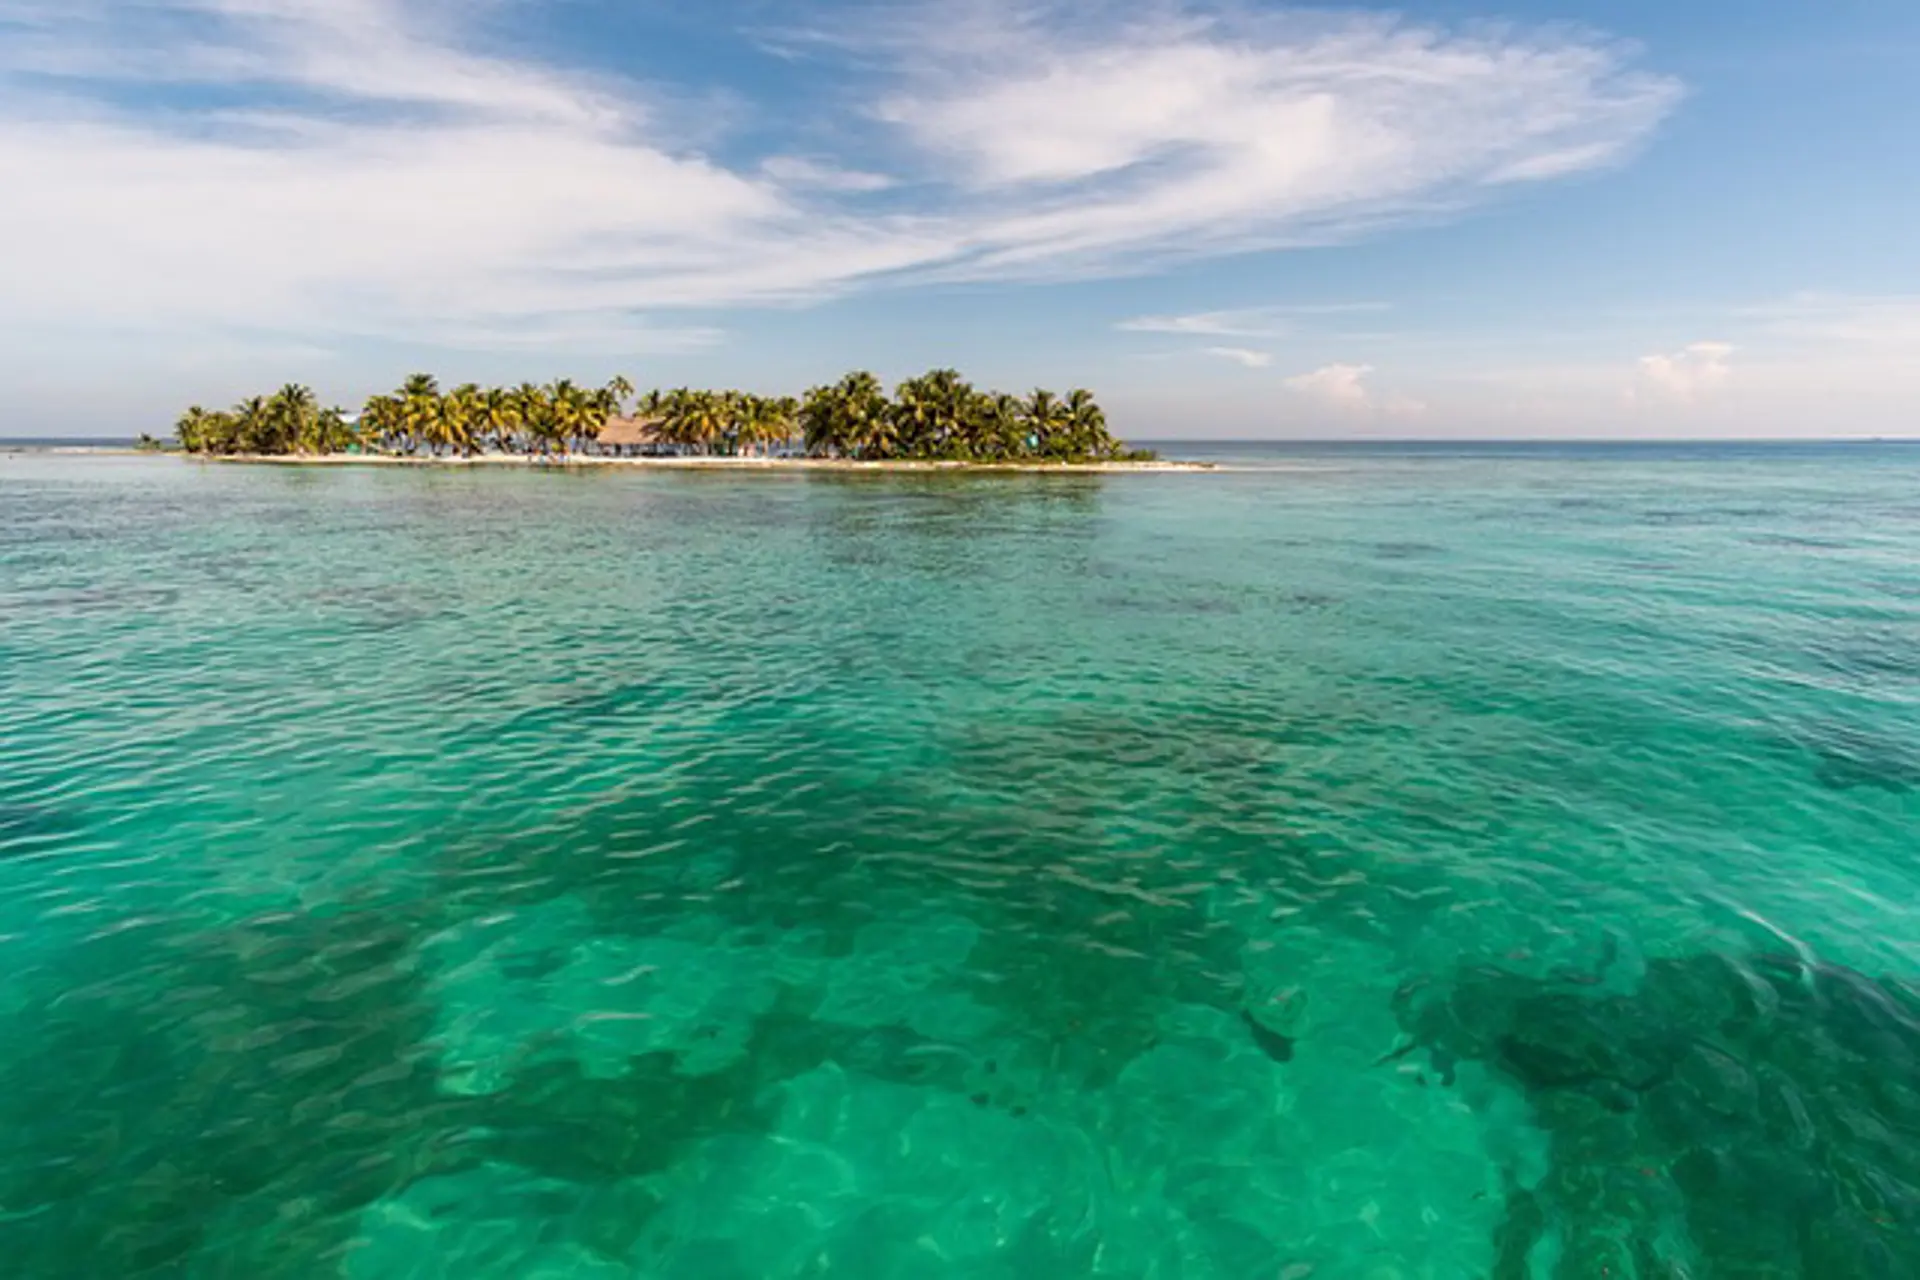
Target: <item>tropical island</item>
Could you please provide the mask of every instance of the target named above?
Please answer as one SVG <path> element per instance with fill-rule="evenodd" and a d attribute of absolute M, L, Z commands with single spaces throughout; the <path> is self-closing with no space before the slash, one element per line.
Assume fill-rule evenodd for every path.
<path fill-rule="evenodd" d="M 636 393 L 623 376 L 597 388 L 566 381 L 485 389 L 469 382 L 444 393 L 432 375 L 415 374 L 395 391 L 372 396 L 358 414 L 322 405 L 309 387 L 294 384 L 223 410 L 189 408 L 176 422 L 176 446 L 188 454 L 230 459 L 463 461 L 778 460 L 1005 466 L 1151 464 L 1154 453 L 1129 449 L 1114 438 L 1092 392 L 1036 390 L 1024 397 L 976 389 L 955 370 L 941 369 L 904 381 L 889 395 L 875 374 L 856 372 L 796 397 L 684 388 Z"/>

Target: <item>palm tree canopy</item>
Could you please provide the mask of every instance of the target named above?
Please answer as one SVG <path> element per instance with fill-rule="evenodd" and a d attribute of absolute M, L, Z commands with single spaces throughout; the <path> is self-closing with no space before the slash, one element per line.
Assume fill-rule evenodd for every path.
<path fill-rule="evenodd" d="M 901 381 L 890 398 L 876 374 L 857 370 L 797 397 L 684 388 L 649 390 L 637 400 L 636 413 L 650 424 L 652 440 L 705 452 L 755 452 L 799 440 L 808 454 L 868 460 L 904 459 L 1093 461 L 1123 455 L 1092 392 L 1080 387 L 1063 396 L 1042 387 L 1023 397 L 976 389 L 956 370 L 942 367 Z M 634 395 L 633 383 L 619 375 L 597 389 L 566 378 L 495 389 L 466 382 L 443 394 L 434 375 L 411 374 L 396 391 L 369 397 L 356 423 L 339 409 L 322 408 L 311 387 L 290 383 L 269 397 L 251 397 L 223 414 L 192 406 L 175 422 L 175 435 L 188 453 L 329 453 L 362 446 L 402 453 L 523 449 L 548 453 L 594 442 Z"/>

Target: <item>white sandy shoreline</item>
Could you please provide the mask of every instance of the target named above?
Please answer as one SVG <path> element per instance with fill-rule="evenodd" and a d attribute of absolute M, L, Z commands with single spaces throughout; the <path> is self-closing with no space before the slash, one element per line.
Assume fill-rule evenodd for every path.
<path fill-rule="evenodd" d="M 1009 472 L 1065 474 L 1203 472 L 1217 469 L 1210 463 L 1171 461 L 1112 461 L 1087 463 L 1027 462 L 1001 463 L 909 460 L 861 461 L 841 459 L 721 457 L 652 457 L 618 458 L 575 455 L 559 458 L 489 453 L 472 457 L 410 457 L 352 454 L 310 455 L 167 455 L 193 461 L 256 465 L 450 467 L 518 466 L 547 468 L 638 468 L 695 470 L 794 471 L 834 471 L 860 473 L 923 472 Z"/>

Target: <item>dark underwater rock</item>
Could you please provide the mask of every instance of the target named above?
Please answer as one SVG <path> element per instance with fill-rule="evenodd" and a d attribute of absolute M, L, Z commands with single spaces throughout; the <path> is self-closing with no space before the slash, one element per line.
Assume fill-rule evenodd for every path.
<path fill-rule="evenodd" d="M 1920 788 L 1920 751 L 1902 740 L 1838 724 L 1819 725 L 1806 735 L 1806 744 L 1815 754 L 1814 774 L 1828 789 L 1844 791 L 1866 788 L 1902 794 Z"/>
<path fill-rule="evenodd" d="M 1253 1040 L 1263 1053 L 1275 1062 L 1283 1065 L 1293 1060 L 1295 1049 L 1295 1038 L 1271 1029 L 1243 1010 L 1241 1016 L 1251 1032 Z"/>
<path fill-rule="evenodd" d="M 1837 966 L 1805 964 L 1794 956 L 1699 956 L 1651 961 L 1639 988 L 1627 996 L 1483 968 L 1463 970 L 1451 983 L 1407 988 L 1399 1003 L 1403 1026 L 1428 1051 L 1478 1060 L 1524 1089 L 1552 1140 L 1552 1165 L 1537 1187 L 1509 1192 L 1509 1214 L 1497 1243 L 1501 1275 L 1520 1275 L 1535 1245 L 1553 1231 L 1564 1242 L 1556 1280 L 1603 1274 L 1805 1277 L 1832 1280 L 1920 1277 L 1920 997 L 1911 988 Z M 1681 1218 L 1691 1260 L 1650 1248 L 1669 1237 Z"/>
<path fill-rule="evenodd" d="M 1391 541 L 1376 544 L 1373 549 L 1376 557 L 1382 560 L 1406 560 L 1426 557 L 1442 553 L 1445 549 L 1435 544 L 1415 541 Z"/>

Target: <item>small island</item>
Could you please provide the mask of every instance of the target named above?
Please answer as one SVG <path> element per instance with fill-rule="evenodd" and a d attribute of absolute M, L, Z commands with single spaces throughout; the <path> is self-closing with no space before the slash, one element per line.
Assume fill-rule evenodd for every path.
<path fill-rule="evenodd" d="M 177 448 L 192 455 L 235 460 L 616 463 L 788 462 L 807 465 L 1063 467 L 1154 465 L 1154 453 L 1129 449 L 1111 435 L 1104 412 L 1090 392 L 1036 390 L 1025 397 L 976 389 L 955 370 L 941 369 L 901 382 L 890 396 L 872 373 L 856 372 L 797 397 L 685 388 L 650 391 L 638 397 L 625 377 L 596 388 L 568 381 L 490 388 L 467 383 L 444 393 L 432 375 L 416 374 L 395 391 L 372 396 L 358 414 L 322 405 L 309 387 L 294 384 L 219 412 L 192 407 L 177 420 Z"/>

